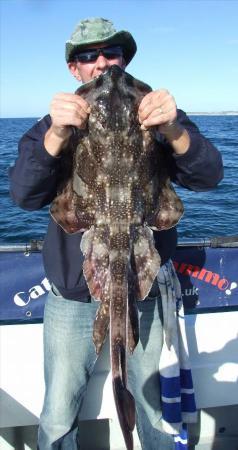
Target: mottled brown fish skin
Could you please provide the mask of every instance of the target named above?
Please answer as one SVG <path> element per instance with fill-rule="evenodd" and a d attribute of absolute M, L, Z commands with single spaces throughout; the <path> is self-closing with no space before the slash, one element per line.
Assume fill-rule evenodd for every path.
<path fill-rule="evenodd" d="M 128 323 L 129 319 L 128 310 L 128 277 L 130 249 L 130 241 L 129 230 L 122 226 L 114 225 L 110 239 L 110 262 L 111 284 L 110 322 L 110 343 L 111 365 L 113 377 L 113 389 L 117 412 L 127 449 L 133 450 L 133 438 L 132 434 L 135 424 L 135 403 L 133 397 L 127 388 L 126 369 L 126 350 L 128 345 L 127 338 Z M 134 349 L 135 343 L 132 344 Z"/>
<path fill-rule="evenodd" d="M 152 229 L 163 230 L 175 226 L 183 212 L 183 205 L 170 184 L 165 165 L 163 153 L 152 132 L 141 130 L 138 120 L 138 107 L 145 94 L 152 90 L 149 86 L 134 78 L 116 66 L 111 66 L 107 73 L 81 87 L 77 92 L 90 103 L 91 109 L 87 130 L 78 130 L 78 145 L 73 154 L 73 173 L 51 206 L 51 214 L 58 224 L 68 233 L 84 231 L 81 244 L 82 251 L 85 256 L 83 270 L 91 295 L 100 301 L 94 324 L 93 338 L 97 354 L 99 353 L 110 328 L 110 350 L 114 397 L 118 415 L 127 450 L 133 450 L 133 438 L 132 433 L 135 423 L 135 403 L 132 395 L 127 388 L 127 376 L 126 357 L 127 351 L 133 352 L 139 340 L 139 330 L 136 300 L 144 300 L 148 294 L 160 267 L 160 257 L 154 245 Z"/>

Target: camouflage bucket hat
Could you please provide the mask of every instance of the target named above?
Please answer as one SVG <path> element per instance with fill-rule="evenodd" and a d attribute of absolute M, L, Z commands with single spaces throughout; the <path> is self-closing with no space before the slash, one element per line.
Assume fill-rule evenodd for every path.
<path fill-rule="evenodd" d="M 111 21 L 101 18 L 92 18 L 80 21 L 71 36 L 70 40 L 66 41 L 65 57 L 67 62 L 73 61 L 73 55 L 91 45 L 101 43 L 105 43 L 109 45 L 120 45 L 123 49 L 123 54 L 127 65 L 136 53 L 137 48 L 135 40 L 129 32 L 123 30 L 121 31 L 116 31 Z"/>

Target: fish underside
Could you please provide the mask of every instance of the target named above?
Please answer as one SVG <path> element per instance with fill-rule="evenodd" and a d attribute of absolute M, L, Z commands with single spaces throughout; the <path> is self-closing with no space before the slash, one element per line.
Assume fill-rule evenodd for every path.
<path fill-rule="evenodd" d="M 138 107 L 143 97 L 151 91 L 150 87 L 114 65 L 104 74 L 76 90 L 91 106 L 87 129 L 77 131 L 77 146 L 68 156 L 72 161 L 72 173 L 51 205 L 51 213 L 55 221 L 68 233 L 84 232 L 81 243 L 81 249 L 85 257 L 83 267 L 84 275 L 92 296 L 100 301 L 94 324 L 93 338 L 97 354 L 99 353 L 110 328 L 110 350 L 113 390 L 116 407 L 127 450 L 133 450 L 133 439 L 132 432 L 135 425 L 135 401 L 127 386 L 126 356 L 128 351 L 132 353 L 139 341 L 139 330 L 136 300 L 144 300 L 148 294 L 160 267 L 160 256 L 155 248 L 152 229 L 163 230 L 175 226 L 183 212 L 182 203 L 171 186 L 164 161 L 163 152 L 154 137 L 153 131 L 141 130 L 138 120 Z"/>

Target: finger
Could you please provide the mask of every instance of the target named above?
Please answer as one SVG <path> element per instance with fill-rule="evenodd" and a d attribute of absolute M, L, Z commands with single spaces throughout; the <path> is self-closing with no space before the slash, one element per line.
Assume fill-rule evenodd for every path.
<path fill-rule="evenodd" d="M 141 123 L 150 116 L 151 113 L 155 110 L 160 109 L 161 114 L 165 111 L 169 109 L 175 103 L 173 98 L 168 92 L 168 91 L 163 90 L 165 91 L 154 91 L 152 94 L 154 94 L 147 97 L 147 98 L 141 105 L 138 112 L 139 120 Z"/>
<path fill-rule="evenodd" d="M 65 104 L 61 104 L 60 108 L 53 108 L 51 112 L 52 121 L 55 125 L 60 126 L 67 126 L 71 125 L 79 127 L 85 127 L 85 123 L 86 124 L 88 119 L 88 115 L 82 108 L 77 106 L 78 105 L 72 104 L 67 103 Z"/>
<path fill-rule="evenodd" d="M 177 114 L 177 110 L 176 105 L 175 105 L 171 103 L 168 106 L 167 102 L 166 104 L 153 110 L 149 116 L 148 118 L 152 117 L 159 116 L 163 119 L 164 118 L 170 116 L 172 117 Z"/>
<path fill-rule="evenodd" d="M 158 90 L 152 91 L 144 96 L 141 102 L 139 107 L 139 111 L 140 111 L 149 103 L 157 103 L 158 105 L 158 102 L 162 103 L 164 102 L 164 98 L 171 94 L 169 94 L 168 90 L 163 88 Z"/>
<path fill-rule="evenodd" d="M 68 121 L 71 117 L 81 117 L 86 120 L 88 116 L 88 114 L 82 107 L 82 106 L 72 102 L 64 102 L 60 101 L 52 104 L 51 115 L 51 116 L 55 117 L 60 116 L 60 117 L 64 115 L 66 120 Z"/>
<path fill-rule="evenodd" d="M 54 125 L 59 126 L 63 126 L 61 127 L 68 126 L 74 126 L 80 128 L 85 128 L 87 123 L 87 118 L 88 118 L 87 114 L 86 117 L 79 114 L 71 114 L 69 111 L 68 114 L 65 114 L 61 111 L 52 121 Z"/>
<path fill-rule="evenodd" d="M 147 104 L 151 102 L 151 100 L 152 96 L 153 98 L 154 92 L 152 91 L 150 92 L 143 97 L 139 106 L 138 111 L 139 112 L 141 112 Z"/>
<path fill-rule="evenodd" d="M 147 119 L 152 115 L 162 114 L 166 114 L 170 112 L 175 112 L 177 108 L 176 106 L 175 99 L 170 94 L 166 94 L 166 95 L 163 99 L 163 101 L 154 101 L 154 102 L 150 104 L 146 104 L 144 109 L 141 114 L 140 118 L 142 122 Z"/>
<path fill-rule="evenodd" d="M 75 95 L 75 100 L 78 105 L 81 106 L 81 107 L 88 115 L 91 111 L 91 108 L 88 102 L 84 99 L 78 95 Z"/>
<path fill-rule="evenodd" d="M 146 104 L 144 108 L 139 115 L 139 119 L 140 123 L 144 122 L 147 119 L 152 115 L 163 114 L 167 110 L 169 109 L 167 101 L 166 102 L 157 104 L 153 103 L 150 103 Z"/>
<path fill-rule="evenodd" d="M 68 112 L 66 111 L 78 113 L 80 111 L 86 115 L 89 114 L 84 110 L 86 109 L 82 108 L 81 104 L 78 104 L 74 102 L 56 102 L 52 104 L 52 111 L 58 112 L 56 111 L 61 111 Z"/>
<path fill-rule="evenodd" d="M 161 114 L 160 109 L 154 110 L 152 114 L 145 120 L 143 121 L 142 126 L 143 124 L 146 128 L 152 126 L 164 124 L 171 122 L 173 122 L 177 117 L 177 112 L 176 108 L 173 107 L 168 111 L 164 113 Z"/>
<path fill-rule="evenodd" d="M 143 121 L 147 116 L 149 112 L 149 111 L 151 107 L 152 109 L 154 92 L 151 92 L 144 97 L 141 102 L 138 109 L 138 115 L 139 121 Z"/>
<path fill-rule="evenodd" d="M 90 113 L 90 106 L 88 102 L 80 96 L 76 94 L 66 93 L 57 93 L 53 99 L 52 103 L 55 104 L 61 104 L 59 103 L 65 104 L 63 103 L 75 104 L 80 106 L 86 111 L 84 112 Z"/>

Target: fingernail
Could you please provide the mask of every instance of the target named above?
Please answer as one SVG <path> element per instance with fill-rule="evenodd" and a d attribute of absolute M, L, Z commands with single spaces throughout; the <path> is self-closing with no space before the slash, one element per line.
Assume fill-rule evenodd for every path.
<path fill-rule="evenodd" d="M 146 126 L 143 124 L 142 124 L 140 128 L 143 130 L 147 130 Z"/>

